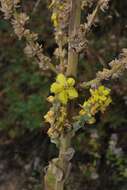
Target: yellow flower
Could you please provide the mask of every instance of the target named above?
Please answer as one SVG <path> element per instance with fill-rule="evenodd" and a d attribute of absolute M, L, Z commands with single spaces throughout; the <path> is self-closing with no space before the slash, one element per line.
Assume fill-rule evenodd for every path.
<path fill-rule="evenodd" d="M 108 97 L 104 103 L 103 102 L 103 106 L 100 107 L 100 111 L 103 113 L 106 109 L 107 107 L 112 101 L 111 97 Z"/>
<path fill-rule="evenodd" d="M 100 86 L 99 86 L 98 90 L 101 95 L 101 93 L 106 96 L 109 95 L 111 90 L 107 88 L 102 85 Z"/>
<path fill-rule="evenodd" d="M 98 110 L 99 104 L 96 104 L 92 106 L 90 112 L 93 116 L 94 115 L 96 114 Z"/>
<path fill-rule="evenodd" d="M 51 19 L 55 28 L 56 27 L 58 26 L 58 14 L 54 12 L 51 17 Z"/>
<path fill-rule="evenodd" d="M 106 88 L 102 85 L 97 88 L 99 89 L 90 89 L 90 92 L 92 96 L 98 96 L 96 95 L 100 96 L 104 96 L 102 95 L 107 96 L 110 94 L 110 89 Z"/>
<path fill-rule="evenodd" d="M 86 111 L 85 113 L 85 110 L 81 109 L 83 110 L 80 110 L 79 114 L 81 115 L 85 115 Z"/>
<path fill-rule="evenodd" d="M 100 111 L 103 112 L 105 111 L 107 107 L 111 102 L 112 101 L 110 95 L 110 89 L 104 87 L 104 86 L 100 86 L 96 89 L 90 89 L 91 96 L 88 100 L 84 102 L 83 107 L 79 113 L 79 115 L 83 115 L 88 117 L 88 121 L 86 121 L 87 123 L 92 124 L 95 122 L 95 118 L 94 117 L 96 113 Z"/>
<path fill-rule="evenodd" d="M 76 81 L 72 78 L 66 78 L 63 74 L 59 74 L 56 79 L 56 83 L 55 81 L 51 86 L 51 89 L 50 89 L 52 93 L 54 93 L 56 98 L 63 104 L 67 104 L 67 103 L 69 99 L 71 100 L 78 97 L 78 93 L 76 89 L 74 88 L 75 82 Z"/>
<path fill-rule="evenodd" d="M 90 89 L 91 96 L 90 101 L 92 104 L 98 104 L 100 108 L 101 107 L 104 107 L 104 105 L 107 107 L 110 103 L 112 101 L 108 101 L 108 103 L 107 100 L 109 97 L 110 93 L 110 89 L 106 88 L 105 87 L 101 85 L 102 86 L 97 87 L 99 88 L 97 89 L 92 90 L 94 89 Z M 105 103 L 106 101 L 107 103 L 105 105 Z"/>

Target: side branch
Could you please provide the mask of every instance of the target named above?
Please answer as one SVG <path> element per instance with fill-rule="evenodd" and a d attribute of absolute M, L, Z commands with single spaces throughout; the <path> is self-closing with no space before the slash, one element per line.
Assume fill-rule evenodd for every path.
<path fill-rule="evenodd" d="M 84 48 L 85 50 L 88 44 L 87 43 L 87 37 L 90 31 L 92 26 L 95 24 L 96 20 L 97 17 L 100 10 L 104 11 L 104 10 L 108 8 L 108 4 L 109 0 L 98 0 L 97 4 L 95 8 L 92 13 L 87 16 L 87 22 L 83 24 L 81 24 L 79 28 L 76 36 L 72 36 L 71 40 L 72 42 L 72 48 L 78 53 L 80 53 Z"/>
<path fill-rule="evenodd" d="M 43 70 L 51 69 L 53 72 L 57 73 L 56 67 L 51 63 L 51 59 L 43 54 L 43 50 L 42 45 L 38 45 L 40 44 L 37 42 L 38 38 L 38 35 L 37 34 L 32 32 L 28 29 L 26 27 L 27 22 L 28 24 L 29 17 L 24 12 L 18 13 L 16 9 L 19 5 L 20 0 L 0 0 L 1 4 L 1 10 L 4 14 L 4 18 L 11 21 L 11 23 L 13 27 L 15 33 L 18 37 L 21 41 L 21 39 L 25 39 L 26 45 L 24 51 L 27 56 L 27 57 L 31 58 L 35 58 L 35 59 L 38 63 L 39 67 Z"/>
<path fill-rule="evenodd" d="M 83 36 L 86 37 L 90 30 L 92 26 L 92 24 L 93 26 L 95 22 L 98 15 L 99 10 L 100 10 L 104 11 L 108 6 L 108 4 L 109 0 L 98 0 L 98 2 L 95 9 L 93 11 L 90 15 L 88 15 L 87 19 L 87 23 L 84 23 L 84 32 Z"/>
<path fill-rule="evenodd" d="M 90 81 L 86 82 L 84 82 L 81 84 L 79 85 L 83 88 L 86 88 L 90 86 L 97 85 L 101 82 L 101 81 L 110 79 L 110 78 L 114 79 L 119 77 L 125 70 L 126 68 L 127 70 L 127 49 L 123 49 L 122 53 L 120 54 L 119 59 L 116 59 L 110 62 L 109 65 L 110 67 L 111 65 L 111 69 L 105 69 L 104 67 L 103 71 L 99 71 L 96 75 L 97 77 L 94 79 Z"/>

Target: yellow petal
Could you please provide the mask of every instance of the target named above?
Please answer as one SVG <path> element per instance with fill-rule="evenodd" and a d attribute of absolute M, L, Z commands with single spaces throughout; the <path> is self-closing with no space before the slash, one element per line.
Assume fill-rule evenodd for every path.
<path fill-rule="evenodd" d="M 63 91 L 59 93 L 58 96 L 59 101 L 64 104 L 67 104 L 68 98 L 67 92 L 65 91 Z"/>
<path fill-rule="evenodd" d="M 90 105 L 88 101 L 86 101 L 83 103 L 83 107 L 89 107 L 89 105 Z"/>
<path fill-rule="evenodd" d="M 105 89 L 103 93 L 105 96 L 109 95 L 110 93 L 110 89 Z"/>
<path fill-rule="evenodd" d="M 105 101 L 106 101 L 107 97 L 103 95 L 101 97 L 100 95 L 100 100 Z"/>
<path fill-rule="evenodd" d="M 95 92 L 93 91 L 95 90 L 91 89 L 90 90 L 91 95 Z"/>
<path fill-rule="evenodd" d="M 51 17 L 52 21 L 53 20 L 57 18 L 57 13 L 53 13 Z"/>
<path fill-rule="evenodd" d="M 110 89 L 107 88 L 103 86 L 100 86 L 98 89 L 100 93 L 102 93 L 106 96 L 110 93 Z"/>
<path fill-rule="evenodd" d="M 76 89 L 75 88 L 71 88 L 67 90 L 67 91 L 69 98 L 69 99 L 73 99 L 78 97 L 78 93 Z"/>
<path fill-rule="evenodd" d="M 51 92 L 56 94 L 57 93 L 61 92 L 62 88 L 63 87 L 59 84 L 55 82 L 55 83 L 52 84 L 50 90 Z"/>
<path fill-rule="evenodd" d="M 112 101 L 112 100 L 109 96 L 109 99 L 108 97 L 104 104 L 106 106 L 108 106 Z"/>
<path fill-rule="evenodd" d="M 75 82 L 76 81 L 72 78 L 68 78 L 67 80 L 67 84 L 70 86 L 74 86 Z"/>
<path fill-rule="evenodd" d="M 79 115 L 85 115 L 86 111 L 85 113 L 85 110 L 81 109 L 83 110 L 80 110 Z"/>
<path fill-rule="evenodd" d="M 58 25 L 58 14 L 57 13 L 53 13 L 51 17 L 51 19 L 55 27 L 59 26 Z"/>
<path fill-rule="evenodd" d="M 106 88 L 102 85 L 98 87 L 99 92 L 100 91 L 104 91 L 105 89 Z"/>
<path fill-rule="evenodd" d="M 66 78 L 63 74 L 59 74 L 56 79 L 56 82 L 60 83 L 61 85 L 65 85 L 66 83 Z"/>
<path fill-rule="evenodd" d="M 95 104 L 95 105 L 91 107 L 90 113 L 93 115 L 95 115 L 97 113 L 98 109 L 98 104 Z"/>

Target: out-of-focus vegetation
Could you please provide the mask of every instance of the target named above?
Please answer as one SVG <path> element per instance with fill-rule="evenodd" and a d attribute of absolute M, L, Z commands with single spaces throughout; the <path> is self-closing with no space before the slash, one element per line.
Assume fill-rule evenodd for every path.
<path fill-rule="evenodd" d="M 112 95 L 113 103 L 107 112 L 102 116 L 98 115 L 96 124 L 92 126 L 85 126 L 78 134 L 73 143 L 77 152 L 73 160 L 74 165 L 70 179 L 71 183 L 70 182 L 67 188 L 74 189 L 74 184 L 78 186 L 77 189 L 86 190 L 105 190 L 109 189 L 114 190 L 125 190 L 127 187 L 127 160 L 126 156 L 127 152 L 127 148 L 126 144 L 127 138 L 127 74 L 126 74 L 118 80 L 114 81 L 109 84 L 112 89 Z M 27 60 L 23 52 L 23 42 L 18 42 L 9 24 L 1 19 L 0 22 L 0 132 L 4 132 L 9 138 L 21 137 L 29 130 L 37 130 L 37 128 L 45 128 L 43 121 L 42 116 L 47 110 L 48 106 L 45 100 L 49 92 L 49 86 L 52 81 L 52 76 L 48 73 L 41 73 L 36 63 L 32 60 Z M 122 48 L 127 47 L 127 1 L 113 0 L 109 9 L 107 12 L 100 16 L 100 20 L 93 28 L 92 40 L 90 41 L 90 45 L 86 53 L 82 52 L 80 56 L 80 65 L 81 75 L 78 77 L 82 80 L 92 79 L 98 69 L 100 71 L 102 67 L 108 67 L 107 63 L 117 56 Z M 50 22 L 50 15 L 46 8 L 46 2 L 42 0 L 35 13 L 32 11 L 36 1 L 32 0 L 23 3 L 23 9 L 31 14 L 31 23 L 30 23 L 32 30 L 38 32 L 40 37 L 40 41 L 43 45 L 46 53 L 52 56 L 56 45 L 53 39 L 52 26 Z M 80 178 L 75 177 L 80 176 Z"/>
<path fill-rule="evenodd" d="M 37 128 L 42 127 L 42 121 L 43 115 L 46 110 L 46 102 L 45 100 L 47 96 L 50 82 L 47 77 L 43 76 L 40 72 L 37 64 L 32 61 L 34 60 L 27 60 L 23 52 L 23 43 L 18 41 L 12 30 L 10 25 L 5 21 L 1 19 L 0 24 L 0 67 L 0 74 L 1 78 L 0 85 L 0 119 L 1 117 L 0 124 L 0 130 L 6 130 L 11 136 L 20 135 L 27 129 L 31 130 Z M 48 46 L 48 40 L 45 41 L 45 39 L 49 39 L 49 36 L 52 30 L 46 26 L 47 24 L 46 16 L 44 20 L 45 10 L 43 14 L 36 15 L 35 19 L 32 24 L 35 30 L 43 35 L 40 39 L 44 43 Z M 26 2 L 24 9 L 30 12 L 32 8 L 31 2 Z M 44 28 L 48 28 L 44 31 Z M 45 4 L 40 7 L 45 6 Z M 34 1 L 33 4 L 34 7 Z M 31 7 L 28 6 L 31 5 Z"/>

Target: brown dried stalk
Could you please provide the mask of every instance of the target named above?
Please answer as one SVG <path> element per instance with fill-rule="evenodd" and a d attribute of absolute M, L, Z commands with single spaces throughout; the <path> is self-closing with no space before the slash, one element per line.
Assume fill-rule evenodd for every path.
<path fill-rule="evenodd" d="M 39 67 L 43 70 L 51 69 L 53 72 L 57 73 L 57 70 L 55 66 L 51 63 L 51 59 L 43 54 L 43 50 L 42 45 L 39 45 L 38 41 L 37 43 L 38 37 L 38 35 L 37 34 L 32 32 L 28 29 L 26 27 L 27 22 L 29 21 L 29 17 L 24 12 L 18 13 L 16 9 L 17 8 L 19 3 L 20 3 L 20 0 L 0 0 L 1 4 L 1 10 L 4 14 L 4 18 L 10 20 L 12 25 L 14 29 L 15 34 L 17 35 L 20 40 L 24 38 L 26 42 L 26 46 L 24 50 L 25 54 L 30 58 L 35 58 L 38 63 Z"/>
<path fill-rule="evenodd" d="M 109 0 L 98 0 L 96 7 L 93 11 L 92 13 L 87 16 L 87 22 L 83 24 L 81 24 L 79 29 L 76 35 L 73 35 L 70 40 L 71 41 L 71 45 L 74 50 L 79 53 L 84 49 L 88 48 L 87 47 L 87 37 L 90 31 L 92 26 L 95 24 L 98 14 L 98 13 L 101 9 L 103 11 L 108 8 L 108 4 Z M 93 1 L 92 3 L 94 3 Z"/>
<path fill-rule="evenodd" d="M 100 82 L 104 80 L 109 80 L 110 78 L 113 79 L 117 78 L 122 75 L 122 74 L 125 70 L 126 68 L 127 70 L 127 49 L 123 49 L 121 55 L 120 53 L 119 59 L 116 59 L 110 62 L 109 65 L 112 68 L 110 69 L 105 69 L 104 67 L 103 71 L 99 71 L 96 75 L 96 78 L 90 81 L 86 82 L 84 82 L 81 84 L 79 85 L 83 88 L 85 88 L 90 86 L 99 85 Z"/>

